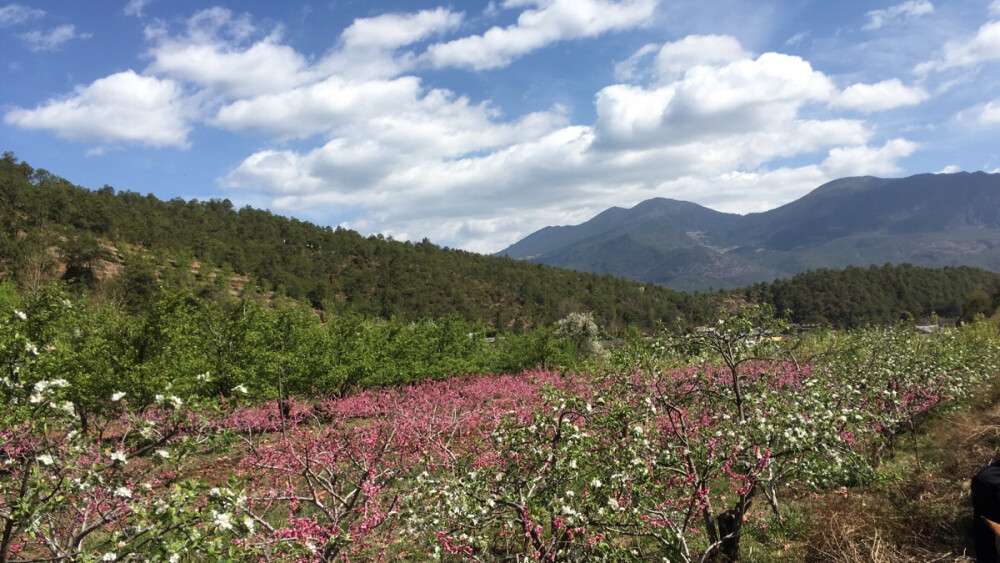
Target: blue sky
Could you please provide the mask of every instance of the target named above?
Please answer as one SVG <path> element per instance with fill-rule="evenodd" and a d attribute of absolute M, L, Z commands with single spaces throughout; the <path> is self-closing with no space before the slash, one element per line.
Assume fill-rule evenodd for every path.
<path fill-rule="evenodd" d="M 507 0 L 449 3 L 429 1 L 223 2 L 136 0 L 97 2 L 0 2 L 0 149 L 88 188 L 112 187 L 170 198 L 223 198 L 320 223 L 483 252 L 497 251 L 545 225 L 578 223 L 613 205 L 628 207 L 650 197 L 670 197 L 738 213 L 761 211 L 795 199 L 832 178 L 857 175 L 900 176 L 925 172 L 1000 170 L 1000 0 L 829 1 L 825 0 Z"/>

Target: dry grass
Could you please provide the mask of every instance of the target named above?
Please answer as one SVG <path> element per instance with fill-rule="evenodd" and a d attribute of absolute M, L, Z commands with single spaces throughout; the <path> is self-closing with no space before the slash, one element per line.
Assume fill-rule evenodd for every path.
<path fill-rule="evenodd" d="M 972 562 L 970 479 L 980 469 L 991 462 L 1000 450 L 1000 403 L 994 398 L 975 407 L 948 413 L 928 422 L 916 448 L 904 438 L 894 458 L 886 462 L 884 469 L 895 477 L 865 490 L 842 491 L 798 500 L 810 515 L 803 559 L 835 563 L 886 562 Z"/>

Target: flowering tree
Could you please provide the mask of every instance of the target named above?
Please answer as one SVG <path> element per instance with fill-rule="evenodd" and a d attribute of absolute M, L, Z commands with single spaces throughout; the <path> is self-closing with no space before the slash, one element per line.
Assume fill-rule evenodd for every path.
<path fill-rule="evenodd" d="M 0 562 L 100 558 L 110 561 L 133 553 L 162 559 L 189 551 L 206 555 L 225 551 L 225 535 L 204 536 L 197 531 L 205 525 L 202 503 L 213 509 L 233 502 L 227 498 L 205 500 L 201 486 L 178 478 L 178 464 L 210 436 L 203 431 L 208 429 L 180 397 L 160 396 L 155 407 L 140 414 L 126 410 L 127 391 L 116 391 L 104 397 L 105 406 L 97 411 L 121 415 L 114 424 L 104 421 L 99 425 L 104 431 L 99 435 L 83 430 L 74 401 L 73 384 L 65 379 L 45 379 L 46 355 L 60 353 L 51 343 L 41 347 L 28 340 L 30 314 L 15 310 L 9 319 L 0 320 L 0 348 L 9 371 L 0 381 L 0 501 Z"/>

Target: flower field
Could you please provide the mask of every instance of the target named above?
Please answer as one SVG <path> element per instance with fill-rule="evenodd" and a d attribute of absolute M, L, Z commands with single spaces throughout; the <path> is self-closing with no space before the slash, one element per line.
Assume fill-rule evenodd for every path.
<path fill-rule="evenodd" d="M 5 371 L 0 384 L 0 562 L 56 560 L 191 560 L 226 559 L 254 561 L 415 560 L 672 560 L 736 559 L 745 530 L 781 513 L 784 499 L 807 492 L 863 483 L 876 477 L 880 460 L 934 412 L 994 387 L 1000 359 L 996 327 L 984 321 L 925 335 L 903 326 L 868 329 L 816 338 L 808 351 L 793 348 L 757 329 L 774 319 L 744 312 L 725 316 L 711 332 L 662 339 L 640 350 L 632 349 L 590 374 L 531 369 L 518 374 L 474 375 L 325 396 L 258 401 L 239 390 L 226 398 L 182 395 L 166 387 L 149 403 L 133 403 L 127 385 L 86 400 L 91 413 L 86 429 L 81 425 L 80 402 L 70 381 L 45 372 L 45 354 L 58 354 L 59 342 L 33 342 L 20 327 L 31 319 L 20 310 L 2 320 Z"/>

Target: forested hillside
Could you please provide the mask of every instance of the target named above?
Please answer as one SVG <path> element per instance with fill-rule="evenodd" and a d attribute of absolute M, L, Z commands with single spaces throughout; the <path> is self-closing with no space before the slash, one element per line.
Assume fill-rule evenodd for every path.
<path fill-rule="evenodd" d="M 278 292 L 327 312 L 414 319 L 455 315 L 503 330 L 549 324 L 573 311 L 592 311 L 602 325 L 614 330 L 633 324 L 651 329 L 658 320 L 682 317 L 694 322 L 705 317 L 706 300 L 652 285 L 644 285 L 605 275 L 592 275 L 439 247 L 426 240 L 417 244 L 363 236 L 353 231 L 319 226 L 248 207 L 237 209 L 227 200 L 189 201 L 178 199 L 166 201 L 106 186 L 92 192 L 5 153 L 0 163 L 0 275 L 17 278 L 22 286 L 35 286 L 59 276 L 128 303 L 147 301 L 160 285 L 186 285 L 196 273 L 206 280 L 217 270 L 222 279 L 245 276 L 240 286 L 245 292 Z"/>
<path fill-rule="evenodd" d="M 997 289 L 1000 285 L 1000 274 L 976 268 L 962 267 L 935 269 L 918 267 L 906 264 L 896 266 L 888 264 L 880 267 L 849 267 L 842 270 L 821 269 L 765 284 L 758 284 L 734 292 L 752 302 L 770 303 L 780 310 L 792 310 L 792 320 L 802 323 L 816 323 L 841 327 L 850 327 L 889 323 L 903 319 L 928 320 L 933 315 L 949 319 L 971 320 L 976 314 L 992 315 L 1000 304 Z"/>

